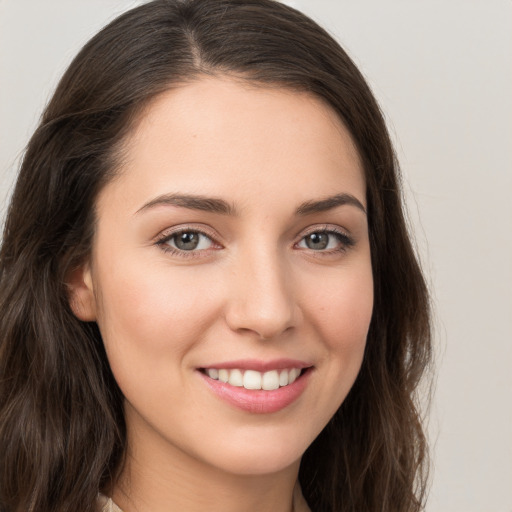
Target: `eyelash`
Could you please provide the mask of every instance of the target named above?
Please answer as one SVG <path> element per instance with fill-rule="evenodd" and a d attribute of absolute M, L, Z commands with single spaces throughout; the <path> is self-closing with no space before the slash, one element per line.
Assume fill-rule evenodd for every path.
<path fill-rule="evenodd" d="M 210 249 L 191 250 L 187 251 L 170 246 L 168 243 L 179 236 L 187 233 L 192 234 L 196 234 L 208 238 L 213 246 L 217 245 L 216 250 L 223 247 L 216 243 L 214 237 L 206 231 L 197 228 L 187 227 L 183 227 L 170 233 L 168 232 L 162 234 L 160 238 L 156 240 L 156 244 L 165 252 L 183 258 L 193 258 L 202 257 L 205 251 L 209 251 Z M 354 239 L 342 231 L 334 227 L 324 226 L 325 227 L 313 229 L 302 236 L 299 241 L 294 244 L 295 247 L 309 236 L 316 234 L 326 234 L 336 237 L 340 245 L 336 248 L 325 250 L 317 250 L 305 248 L 299 248 L 299 250 L 308 250 L 316 256 L 329 255 L 343 253 L 355 245 Z"/>
<path fill-rule="evenodd" d="M 195 227 L 184 227 L 168 233 L 170 232 L 163 233 L 161 237 L 156 240 L 156 244 L 165 252 L 183 258 L 194 258 L 201 257 L 205 252 L 211 249 L 192 250 L 188 251 L 179 249 L 168 245 L 168 242 L 186 233 L 195 234 L 208 238 L 213 246 L 217 245 L 217 249 L 222 247 L 214 241 L 214 237 L 206 231 Z"/>
<path fill-rule="evenodd" d="M 302 236 L 300 240 L 295 245 L 297 245 L 308 237 L 314 234 L 320 234 L 332 235 L 337 239 L 340 245 L 336 248 L 324 250 L 320 250 L 308 249 L 316 256 L 324 256 L 343 253 L 355 245 L 355 240 L 343 231 L 335 227 L 329 226 L 325 226 L 321 228 L 316 228 L 311 230 Z"/>

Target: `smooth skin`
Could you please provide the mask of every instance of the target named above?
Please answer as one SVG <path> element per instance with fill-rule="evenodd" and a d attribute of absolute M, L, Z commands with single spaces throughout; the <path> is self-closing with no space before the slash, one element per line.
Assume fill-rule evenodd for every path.
<path fill-rule="evenodd" d="M 269 88 L 222 76 L 202 78 L 158 96 L 146 110 L 126 142 L 120 174 L 104 187 L 97 200 L 97 226 L 90 260 L 70 277 L 71 305 L 76 315 L 84 321 L 98 321 L 113 374 L 124 394 L 128 441 L 126 464 L 117 485 L 110 492 L 124 512 L 178 510 L 224 512 L 289 512 L 301 456 L 345 399 L 360 369 L 373 307 L 373 284 L 366 212 L 366 187 L 361 162 L 350 135 L 332 108 L 314 96 L 278 88 Z M 311 368 L 307 386 L 299 398 L 284 409 L 268 414 L 255 414 L 238 408 L 216 396 L 205 383 L 199 369 L 219 362 L 246 359 L 266 361 L 288 357 L 307 362 Z"/>

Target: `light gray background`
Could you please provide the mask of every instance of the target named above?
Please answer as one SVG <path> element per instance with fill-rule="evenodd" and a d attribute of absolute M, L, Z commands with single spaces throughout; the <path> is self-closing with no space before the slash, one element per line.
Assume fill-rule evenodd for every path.
<path fill-rule="evenodd" d="M 430 435 L 433 446 L 433 481 L 428 512 L 512 512 L 512 112 L 512 1 L 504 0 L 299 0 L 286 2 L 306 12 L 335 34 L 365 73 L 381 103 L 395 139 L 404 174 L 410 214 L 423 264 L 433 288 L 436 314 L 437 389 L 431 413 Z M 122 11 L 142 2 L 115 0 L 0 0 L 0 219 L 4 212 L 20 155 L 59 76 L 81 45 L 98 29 Z"/>

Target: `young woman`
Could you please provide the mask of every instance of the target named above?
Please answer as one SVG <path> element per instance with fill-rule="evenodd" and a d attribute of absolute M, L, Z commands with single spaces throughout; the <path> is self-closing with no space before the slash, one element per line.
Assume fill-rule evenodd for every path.
<path fill-rule="evenodd" d="M 364 79 L 342 49 L 325 31 L 299 12 L 271 0 L 155 0 L 118 17 L 85 46 L 65 73 L 26 151 L 6 221 L 0 259 L 0 511 L 8 512 L 220 510 L 225 511 L 419 511 L 424 504 L 426 448 L 414 393 L 430 356 L 428 296 L 405 226 L 395 157 L 380 111 Z"/>

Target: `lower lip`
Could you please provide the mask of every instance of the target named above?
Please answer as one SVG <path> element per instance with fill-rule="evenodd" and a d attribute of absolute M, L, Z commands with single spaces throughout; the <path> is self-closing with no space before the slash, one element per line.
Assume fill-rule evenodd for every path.
<path fill-rule="evenodd" d="M 287 407 L 297 400 L 306 388 L 311 371 L 310 367 L 299 377 L 293 383 L 275 390 L 248 390 L 242 387 L 233 386 L 211 378 L 202 372 L 198 372 L 204 381 L 215 394 L 223 400 L 239 409 L 252 413 L 263 414 L 277 412 Z"/>

